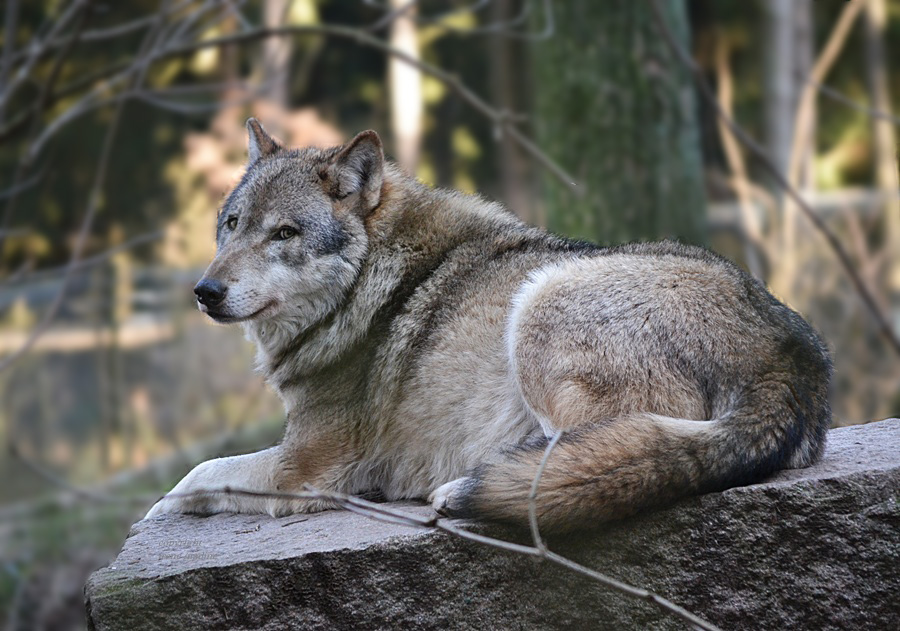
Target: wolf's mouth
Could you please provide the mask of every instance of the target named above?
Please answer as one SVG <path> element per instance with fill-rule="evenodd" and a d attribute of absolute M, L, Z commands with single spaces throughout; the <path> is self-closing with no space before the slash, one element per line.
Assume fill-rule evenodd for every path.
<path fill-rule="evenodd" d="M 276 305 L 278 301 L 272 300 L 259 309 L 250 314 L 241 316 L 236 315 L 226 312 L 213 310 L 199 303 L 200 310 L 217 322 L 226 324 L 235 323 L 251 320 L 255 318 Z"/>

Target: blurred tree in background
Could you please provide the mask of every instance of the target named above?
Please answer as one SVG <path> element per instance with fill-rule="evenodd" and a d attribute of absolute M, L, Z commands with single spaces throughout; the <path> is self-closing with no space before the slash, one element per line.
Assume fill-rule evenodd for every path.
<path fill-rule="evenodd" d="M 540 145 L 571 170 L 584 190 L 579 198 L 563 183 L 547 182 L 548 224 L 553 230 L 607 244 L 675 237 L 691 243 L 706 244 L 706 218 L 696 104 L 691 76 L 675 58 L 656 30 L 649 3 L 618 0 L 603 3 L 575 0 L 555 6 L 556 36 L 534 45 L 537 132 Z M 689 48 L 689 27 L 684 1 L 661 2 L 665 17 L 683 47 Z"/>

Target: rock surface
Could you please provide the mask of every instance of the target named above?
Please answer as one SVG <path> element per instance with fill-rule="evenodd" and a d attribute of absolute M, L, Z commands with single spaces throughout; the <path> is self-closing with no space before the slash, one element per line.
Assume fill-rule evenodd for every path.
<path fill-rule="evenodd" d="M 647 604 L 623 597 L 559 567 L 438 532 L 386 524 L 341 510 L 277 519 L 258 516 L 222 515 L 210 517 L 166 516 L 136 524 L 116 562 L 92 575 L 84 591 L 90 629 L 395 629 L 683 629 L 686 625 Z M 653 590 L 725 629 L 900 629 L 900 419 L 832 430 L 824 460 L 814 468 L 781 472 L 765 483 L 687 499 L 673 507 L 607 526 L 592 533 L 548 539 L 550 549 L 628 583 Z M 524 535 L 492 527 L 484 533 L 529 543 Z M 430 517 L 430 508 L 412 504 L 393 504 L 409 512 Z"/>

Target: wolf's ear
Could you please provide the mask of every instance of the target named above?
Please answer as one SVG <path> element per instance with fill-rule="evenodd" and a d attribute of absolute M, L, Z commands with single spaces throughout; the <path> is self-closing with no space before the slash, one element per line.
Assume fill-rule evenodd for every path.
<path fill-rule="evenodd" d="M 340 151 L 323 174 L 330 182 L 331 194 L 338 199 L 343 199 L 355 194 L 359 194 L 359 204 L 363 213 L 367 213 L 376 207 L 380 201 L 384 167 L 384 157 L 381 139 L 376 132 L 370 130 L 361 132 Z"/>
<path fill-rule="evenodd" d="M 249 163 L 252 164 L 261 158 L 272 155 L 281 149 L 280 145 L 267 133 L 259 121 L 255 118 L 249 118 L 246 124 L 248 132 L 248 145 Z"/>

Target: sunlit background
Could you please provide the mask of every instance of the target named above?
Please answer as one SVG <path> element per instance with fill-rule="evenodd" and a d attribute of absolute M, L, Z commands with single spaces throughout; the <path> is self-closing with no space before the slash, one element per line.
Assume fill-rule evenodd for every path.
<path fill-rule="evenodd" d="M 196 310 L 191 289 L 212 256 L 216 209 L 242 172 L 246 145 L 244 122 L 252 114 L 290 146 L 335 145 L 370 127 L 380 132 L 390 155 L 424 182 L 497 198 L 530 223 L 607 244 L 669 237 L 704 244 L 738 261 L 823 332 L 835 354 L 835 425 L 860 423 L 900 414 L 900 199 L 897 158 L 900 84 L 900 47 L 900 2 L 885 0 L 658 0 L 658 23 L 650 3 L 627 0 L 253 0 L 5 0 L 0 13 L 0 439 L 0 623 L 10 630 L 83 628 L 82 586 L 88 574 L 111 560 L 132 522 L 194 464 L 209 457 L 258 449 L 279 438 L 282 406 L 252 371 L 253 350 L 237 328 L 215 327 Z M 829 235 L 825 235 L 786 194 L 779 177 L 799 191 Z M 731 116 L 767 157 L 763 161 L 717 116 L 717 109 Z M 693 61 L 680 59 L 672 44 L 688 52 Z"/>

